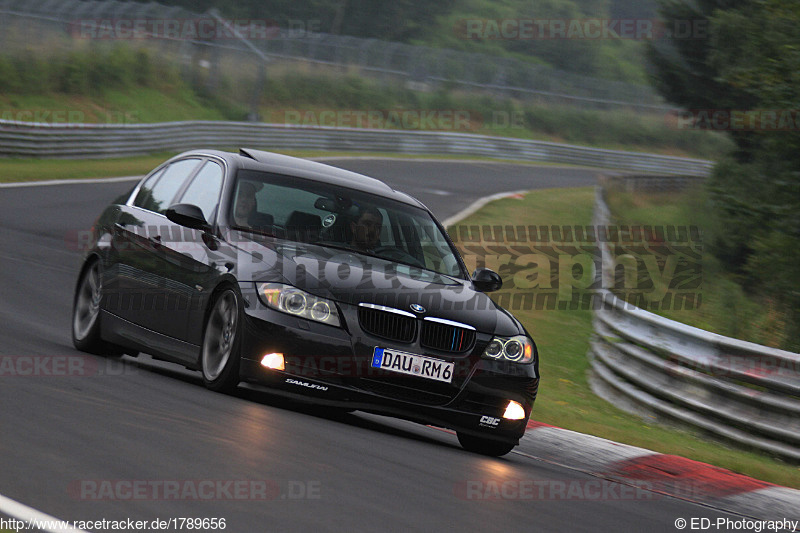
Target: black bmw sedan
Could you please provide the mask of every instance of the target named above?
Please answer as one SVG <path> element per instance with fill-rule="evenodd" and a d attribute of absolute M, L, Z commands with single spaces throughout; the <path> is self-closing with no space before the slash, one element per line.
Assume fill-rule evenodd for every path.
<path fill-rule="evenodd" d="M 146 354 L 200 371 L 208 389 L 231 392 L 243 381 L 268 387 L 271 392 L 335 408 L 366 411 L 453 429 L 464 449 L 495 456 L 507 454 L 523 435 L 538 389 L 538 355 L 535 343 L 518 320 L 484 294 L 501 288 L 501 277 L 488 269 L 478 269 L 471 275 L 442 226 L 422 203 L 378 180 L 311 161 L 244 148 L 237 154 L 210 150 L 190 151 L 166 161 L 103 211 L 93 227 L 91 243 L 76 286 L 72 325 L 73 342 L 78 349 L 100 355 Z"/>

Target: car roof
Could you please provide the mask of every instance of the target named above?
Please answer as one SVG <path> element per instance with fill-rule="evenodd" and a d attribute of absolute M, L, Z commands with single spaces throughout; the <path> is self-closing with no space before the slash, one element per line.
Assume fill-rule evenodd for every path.
<path fill-rule="evenodd" d="M 240 148 L 239 154 L 215 150 L 200 150 L 187 152 L 176 157 L 205 154 L 220 157 L 239 168 L 292 176 L 354 189 L 427 209 L 423 204 L 408 194 L 393 189 L 387 184 L 377 179 L 322 163 L 300 158 L 265 151 L 247 148 Z"/>

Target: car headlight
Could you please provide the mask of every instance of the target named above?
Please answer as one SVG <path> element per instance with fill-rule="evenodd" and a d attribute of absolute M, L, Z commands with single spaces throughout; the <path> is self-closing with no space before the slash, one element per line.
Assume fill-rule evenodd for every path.
<path fill-rule="evenodd" d="M 531 363 L 534 359 L 534 349 L 533 342 L 527 337 L 523 335 L 519 335 L 510 338 L 494 337 L 484 351 L 482 357 L 494 360 L 506 360 L 518 363 Z"/>
<path fill-rule="evenodd" d="M 336 307 L 333 301 L 315 296 L 290 285 L 275 283 L 256 283 L 257 292 L 261 301 L 270 308 L 300 317 L 335 326 L 340 326 L 340 318 Z"/>

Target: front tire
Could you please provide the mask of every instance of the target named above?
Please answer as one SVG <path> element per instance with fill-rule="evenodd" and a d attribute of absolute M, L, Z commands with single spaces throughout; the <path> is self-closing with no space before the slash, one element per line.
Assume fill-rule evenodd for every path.
<path fill-rule="evenodd" d="M 457 432 L 457 437 L 461 445 L 465 450 L 483 455 L 494 457 L 499 457 L 508 454 L 517 444 L 503 442 L 474 436 Z"/>
<path fill-rule="evenodd" d="M 204 383 L 207 388 L 219 392 L 231 392 L 237 387 L 240 380 L 239 375 L 241 336 L 241 318 L 242 314 L 240 300 L 236 292 L 229 287 L 220 292 L 214 300 L 209 311 L 205 326 L 201 351 L 201 367 Z"/>

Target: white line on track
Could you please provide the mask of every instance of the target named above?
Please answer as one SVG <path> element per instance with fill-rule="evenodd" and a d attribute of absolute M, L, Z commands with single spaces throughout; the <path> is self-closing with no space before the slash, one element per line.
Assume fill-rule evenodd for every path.
<path fill-rule="evenodd" d="M 490 202 L 507 197 L 518 195 L 523 195 L 529 192 L 529 190 L 518 190 L 520 191 L 503 192 L 479 199 L 463 210 L 448 218 L 441 223 L 446 229 L 463 219 L 473 214 Z"/>
<path fill-rule="evenodd" d="M 0 494 L 0 512 L 11 517 L 25 522 L 24 529 L 36 529 L 50 533 L 89 533 L 83 530 L 68 527 L 66 522 L 6 497 Z M 50 523 L 51 527 L 41 527 L 43 523 Z M 40 527 L 34 528 L 32 524 L 38 523 Z"/>
<path fill-rule="evenodd" d="M 85 179 L 55 180 L 23 182 L 0 183 L 0 188 L 36 187 L 41 186 L 67 185 L 78 184 L 86 184 L 107 183 L 140 180 L 144 176 L 126 176 L 128 177 L 104 178 Z"/>

